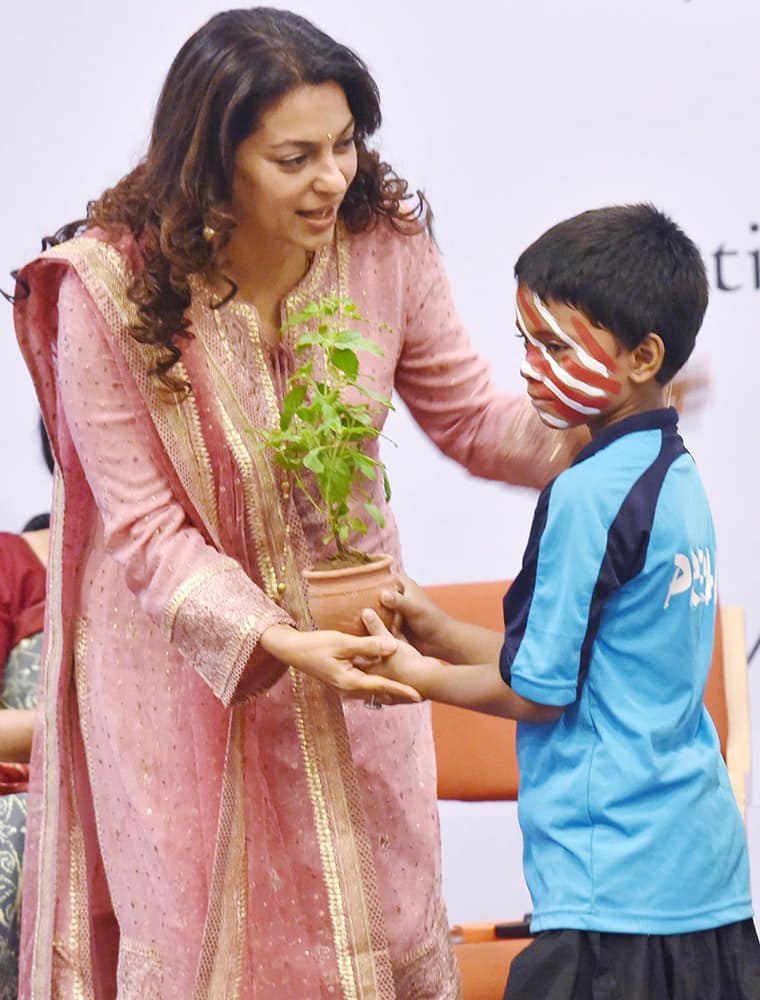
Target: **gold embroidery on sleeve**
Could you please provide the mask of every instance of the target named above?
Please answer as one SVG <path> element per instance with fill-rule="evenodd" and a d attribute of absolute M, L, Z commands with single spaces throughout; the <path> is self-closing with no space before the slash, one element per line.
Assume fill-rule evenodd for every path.
<path fill-rule="evenodd" d="M 162 617 L 162 631 L 168 640 L 172 641 L 177 616 L 183 604 L 189 599 L 193 592 L 203 587 L 211 577 L 221 574 L 239 571 L 239 565 L 231 560 L 221 565 L 217 564 L 203 567 L 184 580 L 167 603 L 164 609 Z"/>

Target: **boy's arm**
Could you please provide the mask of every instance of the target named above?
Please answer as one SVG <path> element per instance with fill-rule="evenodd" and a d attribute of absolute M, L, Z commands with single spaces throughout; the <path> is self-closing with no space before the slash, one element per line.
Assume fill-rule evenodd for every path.
<path fill-rule="evenodd" d="M 542 723 L 552 722 L 559 718 L 565 706 L 544 705 L 523 698 L 505 683 L 501 676 L 498 664 L 499 646 L 487 662 L 445 663 L 435 657 L 424 655 L 407 643 L 399 642 L 396 652 L 366 669 L 415 688 L 424 698 L 471 709 L 484 713 L 527 722 Z M 387 635 L 384 624 L 373 610 L 366 609 L 361 616 L 370 635 Z M 487 630 L 477 629 L 488 636 L 496 635 Z M 445 616 L 454 625 L 463 625 Z M 488 651 L 480 646 L 481 656 Z"/>

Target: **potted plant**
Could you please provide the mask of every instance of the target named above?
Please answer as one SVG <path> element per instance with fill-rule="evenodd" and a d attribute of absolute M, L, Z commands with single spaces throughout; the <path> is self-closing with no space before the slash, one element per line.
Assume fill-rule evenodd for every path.
<path fill-rule="evenodd" d="M 383 513 L 373 501 L 371 489 L 381 478 L 386 499 L 391 495 L 385 464 L 367 454 L 364 446 L 381 435 L 374 418 L 378 409 L 393 409 L 392 403 L 360 380 L 359 353 L 383 356 L 379 345 L 354 327 L 367 322 L 350 299 L 328 296 L 311 303 L 289 320 L 285 327 L 308 326 L 295 345 L 296 352 L 306 358 L 289 379 L 282 404 L 279 426 L 264 435 L 264 445 L 272 450 L 275 461 L 292 475 L 295 484 L 320 514 L 325 524 L 325 544 L 334 543 L 334 553 L 324 563 L 304 570 L 310 611 L 317 627 L 364 634 L 360 613 L 363 607 L 374 606 L 388 622 L 390 614 L 378 603 L 381 588 L 397 586 L 390 555 L 366 553 L 349 544 L 354 535 L 367 533 L 370 519 L 383 527 Z"/>

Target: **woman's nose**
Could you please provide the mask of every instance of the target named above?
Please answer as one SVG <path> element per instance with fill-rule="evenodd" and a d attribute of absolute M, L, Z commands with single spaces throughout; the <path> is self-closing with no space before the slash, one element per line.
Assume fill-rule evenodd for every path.
<path fill-rule="evenodd" d="M 346 178 L 331 151 L 320 160 L 318 173 L 315 178 L 314 185 L 321 192 L 333 194 L 342 194 L 348 186 Z"/>

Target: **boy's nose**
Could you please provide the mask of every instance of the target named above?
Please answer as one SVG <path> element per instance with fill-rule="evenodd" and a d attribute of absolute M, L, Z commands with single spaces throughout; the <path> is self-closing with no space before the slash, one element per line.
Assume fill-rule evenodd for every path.
<path fill-rule="evenodd" d="M 542 353 L 536 345 L 526 340 L 525 355 L 525 359 L 532 368 L 541 368 L 544 359 Z"/>

